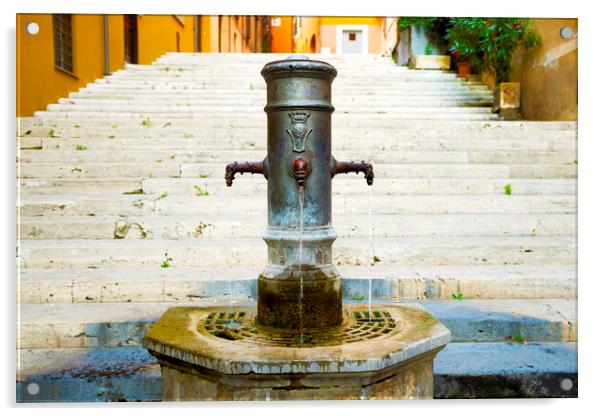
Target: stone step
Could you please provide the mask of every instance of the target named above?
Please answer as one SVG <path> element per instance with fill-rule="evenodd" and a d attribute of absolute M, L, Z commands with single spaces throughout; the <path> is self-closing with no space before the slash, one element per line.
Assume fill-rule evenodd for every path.
<path fill-rule="evenodd" d="M 89 149 L 105 148 L 113 150 L 120 148 L 167 149 L 266 149 L 267 141 L 263 129 L 248 129 L 252 131 L 233 133 L 223 132 L 214 134 L 210 131 L 190 133 L 189 129 L 172 129 L 169 125 L 161 129 L 150 129 L 142 131 L 135 127 L 110 127 L 98 128 L 77 125 L 54 129 L 37 128 L 28 130 L 18 139 L 21 147 L 43 146 L 47 148 L 73 149 L 77 144 L 90 145 Z M 406 131 L 393 134 L 385 130 L 353 132 L 350 130 L 338 132 L 333 141 L 333 150 L 356 149 L 375 149 L 395 151 L 402 150 L 479 151 L 488 150 L 529 151 L 533 150 L 550 151 L 575 149 L 576 145 L 574 138 L 564 134 L 542 134 L 540 138 L 525 143 L 525 139 L 516 137 L 500 138 L 482 133 L 475 138 L 447 136 L 417 138 L 415 132 Z M 153 137 L 146 137 L 150 132 Z"/>
<path fill-rule="evenodd" d="M 333 137 L 339 129 L 358 127 L 360 132 L 364 133 L 374 129 L 392 132 L 410 130 L 426 135 L 430 132 L 432 136 L 425 136 L 435 138 L 441 136 L 445 137 L 452 131 L 461 131 L 467 134 L 483 132 L 490 134 L 499 134 L 501 138 L 517 132 L 527 134 L 534 139 L 545 132 L 566 135 L 576 140 L 577 136 L 576 129 L 578 125 L 574 122 L 556 121 L 552 122 L 540 121 L 477 121 L 467 120 L 445 121 L 404 121 L 391 116 L 381 115 L 371 115 L 365 117 L 351 114 L 333 113 Z M 204 129 L 215 127 L 235 129 L 243 127 L 247 128 L 255 124 L 255 129 L 262 129 L 265 137 L 266 125 L 265 114 L 255 120 L 244 120 L 239 117 L 235 118 L 230 117 L 228 124 L 202 119 L 186 119 L 154 118 L 149 120 L 148 127 L 141 124 L 143 117 L 138 120 L 128 118 L 122 121 L 130 123 L 135 128 L 145 127 L 150 131 L 157 129 L 190 127 Z M 84 118 L 66 120 L 31 117 L 26 117 L 18 119 L 18 132 L 24 134 L 28 128 L 40 127 L 57 128 L 61 126 L 73 126 L 80 122 L 82 126 L 108 126 L 124 127 L 123 122 Z"/>
<path fill-rule="evenodd" d="M 170 307 L 179 303 L 140 303 L 41 304 L 22 304 L 19 313 L 20 320 L 19 349 L 74 348 L 138 346 L 147 329 Z M 420 304 L 451 331 L 452 342 L 488 342 L 511 341 L 521 336 L 526 342 L 544 342 L 577 341 L 576 301 L 572 299 L 504 300 L 468 300 L 410 301 Z M 215 302 L 193 302 L 197 306 L 215 306 Z M 249 302 L 237 299 L 236 304 L 252 306 Z M 224 311 L 230 307 L 225 303 Z M 379 304 L 375 303 L 372 307 L 377 308 Z M 183 305 L 193 305 L 189 302 Z"/>
<path fill-rule="evenodd" d="M 371 146 L 378 142 L 385 146 L 397 146 L 408 151 L 414 145 L 421 149 L 427 150 L 431 145 L 443 150 L 479 150 L 484 148 L 536 150 L 558 150 L 577 147 L 576 132 L 561 130 L 540 130 L 536 131 L 511 129 L 507 130 L 480 130 L 456 129 L 442 132 L 435 130 L 404 129 L 396 130 L 386 127 L 360 128 L 342 127 L 334 130 L 333 145 L 336 149 L 340 144 L 361 142 Z M 18 139 L 25 141 L 43 138 L 49 148 L 55 143 L 60 146 L 62 138 L 71 139 L 93 140 L 111 143 L 105 139 L 122 140 L 143 140 L 178 144 L 180 140 L 185 147 L 187 141 L 191 147 L 198 140 L 203 147 L 208 143 L 257 143 L 257 146 L 265 146 L 267 133 L 265 127 L 236 125 L 226 128 L 210 125 L 203 128 L 195 125 L 179 127 L 177 122 L 168 121 L 163 124 L 152 122 L 150 127 L 140 128 L 141 122 L 136 119 L 127 123 L 108 122 L 100 123 L 85 122 L 81 124 L 70 122 L 61 122 L 54 126 L 33 126 L 21 128 Z"/>
<path fill-rule="evenodd" d="M 135 152 L 128 148 L 112 149 L 96 149 L 92 144 L 90 148 L 78 143 L 68 149 L 20 150 L 17 160 L 22 163 L 81 162 L 157 162 L 222 162 L 226 164 L 235 160 L 262 160 L 266 155 L 266 150 L 252 147 L 245 149 L 180 149 L 161 148 L 153 149 L 141 149 Z M 368 148 L 341 150 L 336 153 L 337 160 L 368 160 L 372 162 L 386 164 L 401 163 L 412 164 L 453 163 L 464 164 L 468 163 L 485 164 L 565 164 L 574 165 L 577 155 L 576 149 L 548 151 L 534 150 L 493 150 L 471 151 L 434 150 L 410 151 L 394 150 L 376 147 Z"/>
<path fill-rule="evenodd" d="M 181 93 L 193 95 L 218 94 L 223 96 L 244 95 L 248 92 L 252 95 L 263 92 L 265 98 L 265 84 L 263 80 L 256 79 L 236 84 L 207 85 L 201 82 L 197 83 L 186 82 L 174 83 L 155 83 L 151 85 L 143 83 L 139 84 L 97 82 L 88 84 L 78 91 L 91 92 L 114 92 L 118 94 L 149 94 L 153 93 L 160 94 L 168 94 Z M 387 85 L 377 85 L 369 87 L 369 81 L 364 81 L 364 84 L 333 85 L 332 92 L 335 97 L 366 96 L 384 96 L 395 97 L 399 94 L 409 94 L 420 97 L 422 90 L 431 95 L 466 94 L 473 93 L 491 95 L 491 91 L 487 86 L 477 83 L 464 84 L 459 82 L 425 82 L 391 83 Z"/>
<path fill-rule="evenodd" d="M 523 344 L 511 343 L 450 343 L 434 359 L 434 397 L 440 399 L 505 398 L 525 398 L 578 397 L 577 343 L 538 343 Z"/>
<path fill-rule="evenodd" d="M 494 95 L 482 93 L 475 94 L 468 92 L 461 94 L 447 94 L 437 93 L 432 95 L 426 94 L 378 95 L 367 95 L 362 97 L 350 96 L 333 97 L 333 104 L 336 108 L 342 104 L 381 103 L 405 105 L 409 99 L 418 103 L 430 102 L 465 101 L 491 101 Z M 176 105 L 197 105 L 205 103 L 220 105 L 244 104 L 252 106 L 261 107 L 266 104 L 265 92 L 260 92 L 239 97 L 208 91 L 202 94 L 176 94 L 168 92 L 160 95 L 162 104 L 169 103 Z M 149 95 L 120 94 L 118 93 L 105 97 L 101 95 L 85 95 L 73 93 L 69 98 L 62 98 L 58 99 L 58 104 L 88 104 L 145 103 Z"/>
<path fill-rule="evenodd" d="M 95 194 L 83 195 L 79 189 L 74 188 L 72 193 L 53 194 L 34 196 L 22 194 L 18 204 L 21 216 L 101 215 L 117 215 L 121 216 L 136 215 L 213 215 L 218 212 L 227 215 L 238 213 L 238 207 L 244 206 L 249 212 L 267 213 L 267 201 L 265 196 L 220 196 L 210 195 L 205 197 L 169 195 L 161 199 L 159 194 L 143 195 L 101 195 Z M 374 197 L 371 202 L 364 198 L 340 195 L 333 199 L 332 206 L 334 219 L 343 214 L 367 214 L 370 204 L 374 215 L 395 214 L 399 215 L 412 214 L 550 214 L 570 213 L 574 215 L 576 211 L 576 199 L 574 195 L 514 195 L 510 198 L 506 195 L 473 195 L 441 194 L 439 195 L 411 195 L 399 196 L 391 195 L 384 198 Z"/>
<path fill-rule="evenodd" d="M 101 347 L 97 348 L 61 348 L 17 350 L 17 376 L 16 399 L 17 403 L 83 402 L 161 401 L 161 391 L 160 369 L 154 358 L 143 347 L 133 347 L 111 348 Z"/>
<path fill-rule="evenodd" d="M 129 104 L 112 104 L 101 105 L 95 104 L 48 104 L 47 113 L 87 114 L 94 113 L 118 113 L 145 114 L 149 117 L 153 117 L 157 114 L 179 117 L 183 116 L 198 117 L 215 114 L 218 109 L 225 114 L 234 113 L 240 116 L 244 114 L 263 118 L 260 105 L 253 107 L 245 105 L 221 106 L 214 106 L 209 104 L 193 106 L 180 106 L 149 103 L 133 106 Z M 364 105 L 351 104 L 344 106 L 339 106 L 339 112 L 352 112 L 364 114 L 391 114 L 403 117 L 432 115 L 437 116 L 456 116 L 460 114 L 473 116 L 482 115 L 491 116 L 491 105 L 475 107 L 457 106 L 447 103 L 428 103 L 424 107 L 418 103 L 414 105 L 402 106 L 391 106 L 387 104 Z"/>
<path fill-rule="evenodd" d="M 213 108 L 215 112 L 219 110 L 227 112 L 234 111 L 238 113 L 251 112 L 261 113 L 265 104 L 265 100 L 258 100 L 254 102 L 213 100 L 209 99 L 195 100 L 171 99 L 165 100 L 161 99 L 160 103 L 151 103 L 141 100 L 137 101 L 129 100 L 102 100 L 98 99 L 82 100 L 74 100 L 70 99 L 56 104 L 47 105 L 47 111 L 117 111 L 134 106 L 141 111 L 188 111 L 192 110 L 206 112 Z M 455 107 L 492 107 L 492 100 L 487 98 L 447 99 L 438 97 L 428 100 L 409 100 L 397 102 L 391 102 L 387 100 L 363 100 L 359 102 L 350 101 L 334 103 L 338 111 L 355 111 L 368 112 L 372 108 L 374 113 L 383 112 L 407 112 L 419 108 L 428 108 L 445 107 L 444 110 Z"/>
<path fill-rule="evenodd" d="M 25 269 L 20 270 L 19 300 L 21 304 L 79 303 L 181 302 L 212 299 L 228 303 L 230 291 L 236 299 L 257 298 L 257 278 L 264 267 L 202 268 L 171 267 L 167 268 Z M 576 269 L 575 265 L 505 266 L 434 266 L 426 267 L 382 266 L 378 264 L 374 266 L 343 266 L 338 268 L 343 280 L 343 298 L 350 301 L 367 301 L 371 286 L 371 296 L 374 301 L 415 300 L 452 300 L 454 294 L 461 294 L 466 299 L 532 299 L 553 298 L 576 299 Z"/>
<path fill-rule="evenodd" d="M 231 85 L 241 87 L 249 82 L 259 83 L 265 86 L 265 82 L 258 72 L 250 68 L 245 73 L 220 73 L 215 72 L 195 73 L 187 71 L 160 71 L 144 72 L 140 71 L 133 73 L 123 72 L 94 81 L 99 84 L 153 85 L 165 85 L 189 83 L 194 84 L 226 86 Z M 333 84 L 339 87 L 344 86 L 350 87 L 359 86 L 365 86 L 365 82 L 370 82 L 375 86 L 401 86 L 408 83 L 432 84 L 451 83 L 459 85 L 485 85 L 481 82 L 459 77 L 453 74 L 438 73 L 404 72 L 397 74 L 373 74 L 368 70 L 368 74 L 362 73 L 360 69 L 347 71 L 346 76 L 336 77 Z M 229 79 L 232 84 L 227 84 Z"/>
<path fill-rule="evenodd" d="M 20 178 L 96 178 L 119 177 L 125 178 L 134 177 L 187 177 L 191 178 L 206 177 L 223 177 L 225 163 L 190 163 L 166 162 L 159 159 L 153 162 L 138 162 L 125 164 L 108 162 L 95 162 L 73 163 L 65 162 L 45 163 L 22 163 L 17 172 Z M 573 164 L 542 164 L 514 165 L 472 164 L 468 165 L 456 164 L 429 164 L 425 165 L 415 164 L 377 164 L 379 178 L 532 178 L 550 179 L 557 178 L 576 178 L 577 172 L 577 166 Z"/>
<path fill-rule="evenodd" d="M 158 71 L 149 75 L 134 73 L 107 77 L 98 79 L 86 85 L 85 89 L 97 85 L 124 85 L 130 87 L 137 87 L 144 85 L 159 87 L 166 86 L 183 86 L 187 85 L 191 88 L 219 88 L 232 89 L 237 88 L 242 90 L 266 88 L 266 83 L 258 72 L 248 68 L 248 72 L 230 75 L 229 70 L 227 75 L 208 72 L 201 74 L 184 73 L 186 71 L 166 71 L 162 73 Z M 467 79 L 448 74 L 424 74 L 409 72 L 395 74 L 372 75 L 370 69 L 364 70 L 370 75 L 361 76 L 357 75 L 361 70 L 357 70 L 347 71 L 346 75 L 336 78 L 332 85 L 333 89 L 342 89 L 346 88 L 359 89 L 377 89 L 387 86 L 401 89 L 418 85 L 430 86 L 431 89 L 440 86 L 449 86 L 470 88 L 489 89 L 482 81 Z"/>
<path fill-rule="evenodd" d="M 251 160 L 262 160 L 266 154 L 266 150 L 253 147 L 224 149 L 222 145 L 217 149 L 204 148 L 199 150 L 189 148 L 183 149 L 160 148 L 140 149 L 135 152 L 127 148 L 106 149 L 92 144 L 88 147 L 74 139 L 70 148 L 30 149 L 24 149 L 19 152 L 18 160 L 22 163 L 83 162 L 124 162 L 133 163 L 152 162 L 159 163 L 186 162 L 190 163 L 213 162 L 225 162 Z M 385 146 L 373 146 L 369 148 L 357 146 L 340 146 L 344 148 L 336 151 L 336 160 L 367 160 L 380 164 L 440 164 L 451 163 L 464 164 L 468 163 L 483 164 L 552 164 L 569 165 L 574 168 L 577 155 L 576 149 L 547 151 L 543 150 L 493 150 L 471 151 L 435 150 L 407 150 L 389 149 Z"/>
<path fill-rule="evenodd" d="M 230 79 L 232 85 L 243 85 L 249 82 L 265 82 L 258 73 L 250 72 L 250 68 L 247 72 L 219 73 L 219 69 L 211 71 L 180 71 L 176 69 L 175 71 L 155 70 L 149 71 L 121 72 L 102 79 L 106 84 L 114 84 L 143 85 L 149 84 L 156 85 L 187 82 L 197 84 L 227 86 Z M 373 74 L 371 69 L 368 74 L 362 74 L 359 69 L 348 72 L 340 77 L 336 77 L 333 84 L 339 86 L 360 86 L 367 82 L 372 82 L 376 86 L 397 85 L 407 83 L 456 83 L 460 85 L 485 85 L 479 81 L 468 80 L 453 74 L 438 73 L 440 74 L 413 72 L 390 73 L 377 71 Z"/>
<path fill-rule="evenodd" d="M 521 344 L 511 343 L 450 343 L 435 357 L 434 368 L 435 381 L 434 388 L 434 397 L 438 399 L 512 398 L 578 397 L 577 343 L 546 343 Z"/>
<path fill-rule="evenodd" d="M 570 342 L 543 342 L 522 344 L 499 342 L 485 343 L 450 343 L 436 357 L 434 363 L 434 399 L 451 398 L 578 397 L 577 370 L 577 344 Z M 32 349 L 19 351 L 20 362 L 17 372 L 17 403 L 72 402 L 161 401 L 160 368 L 154 357 L 141 347 L 88 348 Z M 38 391 L 35 395 L 27 391 Z M 490 360 L 493 355 L 497 360 Z"/>
<path fill-rule="evenodd" d="M 254 73 L 260 76 L 260 72 L 263 67 L 262 63 L 245 65 L 239 67 L 225 63 L 211 62 L 212 63 L 190 65 L 185 63 L 179 66 L 167 65 L 149 65 L 134 67 L 129 67 L 113 72 L 110 77 L 130 76 L 139 74 L 144 75 L 157 74 L 163 76 L 197 76 L 209 74 L 217 75 L 222 77 L 226 75 L 223 69 L 228 68 L 227 74 L 234 76 L 253 74 Z M 458 77 L 457 73 L 450 71 L 431 71 L 409 70 L 407 68 L 390 65 L 383 63 L 375 65 L 374 62 L 365 63 L 359 62 L 354 63 L 339 61 L 337 64 L 337 75 L 335 79 L 346 78 L 352 78 L 354 73 L 360 73 L 356 76 L 366 76 L 364 70 L 369 70 L 378 75 L 387 75 L 400 77 L 411 76 L 436 77 Z"/>
<path fill-rule="evenodd" d="M 194 215 L 178 216 L 67 216 L 35 217 L 21 216 L 17 229 L 21 239 L 192 239 L 252 238 L 261 235 L 266 228 L 265 212 L 246 214 L 199 216 Z M 563 236 L 576 234 L 576 217 L 573 212 L 568 214 L 476 214 L 428 215 L 418 214 L 400 216 L 396 215 L 381 215 L 372 217 L 372 233 L 375 237 L 464 236 Z M 362 237 L 368 233 L 368 219 L 366 215 L 345 215 L 336 217 L 334 224 L 338 237 Z"/>
<path fill-rule="evenodd" d="M 19 263 L 21 268 L 78 268 L 111 267 L 159 267 L 166 259 L 172 267 L 214 267 L 263 266 L 267 260 L 266 248 L 259 238 L 239 239 L 153 240 L 21 240 L 19 250 Z M 518 265 L 573 264 L 576 260 L 576 242 L 574 236 L 492 236 L 432 236 L 424 237 L 373 238 L 374 258 L 385 265 L 423 266 L 446 265 Z M 367 238 L 338 238 L 334 244 L 333 262 L 339 266 L 367 265 L 372 257 Z"/>
<path fill-rule="evenodd" d="M 74 92 L 69 93 L 68 98 L 61 98 L 57 102 L 66 104 L 79 101 L 83 102 L 92 100 L 121 101 L 136 102 L 145 100 L 152 96 L 167 100 L 183 100 L 192 101 L 209 100 L 219 102 L 234 102 L 265 105 L 266 99 L 266 90 L 249 90 L 242 96 L 233 94 L 231 90 L 222 92 L 207 90 L 196 90 L 192 92 L 184 90 L 141 91 L 135 94 L 114 90 L 105 91 L 98 89 L 90 91 L 84 88 Z M 419 94 L 413 91 L 401 91 L 397 94 L 379 93 L 366 94 L 362 96 L 340 94 L 332 98 L 336 109 L 338 103 L 369 101 L 385 101 L 391 103 L 404 102 L 408 100 L 424 101 L 437 100 L 493 100 L 493 94 L 490 90 L 470 89 L 458 89 L 457 91 L 450 89 L 437 90 L 433 89 L 426 89 Z"/>
<path fill-rule="evenodd" d="M 144 179 L 127 178 L 104 179 L 100 178 L 54 179 L 19 179 L 21 195 L 25 196 L 81 193 L 87 195 L 98 195 L 101 188 L 104 195 L 133 194 L 150 194 L 157 195 L 157 199 L 177 195 L 197 196 L 201 199 L 205 196 L 240 196 L 265 195 L 267 185 L 265 178 L 242 176 L 237 178 L 232 188 L 226 187 L 224 180 L 219 178 L 142 178 Z M 333 195 L 358 195 L 365 196 L 370 193 L 375 196 L 387 195 L 452 194 L 473 195 L 477 194 L 504 195 L 506 191 L 506 185 L 510 185 L 512 195 L 505 195 L 510 199 L 516 195 L 574 195 L 576 191 L 576 181 L 572 179 L 476 179 L 469 178 L 455 179 L 425 179 L 383 178 L 375 181 L 370 190 L 360 175 L 334 178 L 332 188 Z"/>
<path fill-rule="evenodd" d="M 180 177 L 183 165 L 179 162 L 161 161 L 148 163 L 142 162 L 127 163 L 95 162 L 73 163 L 66 162 L 46 163 L 22 163 L 19 167 L 18 172 L 19 178 L 38 178 L 42 179 L 59 178 L 106 178 L 110 177 L 119 178 L 164 177 Z M 212 176 L 224 176 L 222 171 L 220 175 L 213 174 Z M 218 173 L 214 169 L 212 172 Z"/>
<path fill-rule="evenodd" d="M 569 179 L 515 179 L 511 181 L 504 179 L 413 179 L 398 178 L 375 179 L 373 186 L 368 190 L 360 175 L 344 176 L 334 178 L 332 185 L 333 194 L 361 195 L 365 196 L 370 192 L 374 195 L 443 194 L 504 194 L 506 185 L 510 183 L 512 195 L 527 195 L 576 194 L 576 181 Z M 220 179 L 206 178 L 150 178 L 142 180 L 142 188 L 145 193 L 161 195 L 164 191 L 174 195 L 197 195 L 196 186 L 212 195 L 264 195 L 266 184 L 264 177 L 255 177 L 243 176 L 237 178 L 232 188 L 227 188 Z M 71 180 L 56 180 L 57 184 L 62 181 L 66 183 Z M 33 182 L 33 180 L 23 180 L 22 182 Z"/>
<path fill-rule="evenodd" d="M 194 112 L 146 112 L 142 113 L 137 111 L 133 112 L 122 111 L 118 113 L 108 113 L 101 111 L 79 111 L 75 112 L 43 111 L 33 113 L 37 117 L 52 120 L 69 119 L 76 122 L 93 117 L 99 120 L 112 120 L 135 119 L 143 120 L 149 118 L 167 118 L 172 119 L 201 118 L 201 114 Z M 497 120 L 498 116 L 496 114 L 451 112 L 451 107 L 446 109 L 436 108 L 428 113 L 404 114 L 393 114 L 394 117 L 401 120 L 473 120 L 477 121 L 490 120 Z M 369 112 L 363 113 L 357 112 L 356 114 L 362 117 L 375 113 Z M 223 120 L 231 120 L 227 115 Z M 211 116 L 215 119 L 223 118 Z M 261 120 L 257 117 L 256 121 Z"/>
<path fill-rule="evenodd" d="M 109 195 L 140 194 L 142 191 L 140 178 L 118 178 L 112 179 L 90 178 L 76 179 L 23 179 L 19 181 L 19 192 L 21 197 L 36 195 L 55 195 L 65 193 L 73 194 L 78 193 L 81 195 L 99 195 L 102 189 L 102 194 Z"/>

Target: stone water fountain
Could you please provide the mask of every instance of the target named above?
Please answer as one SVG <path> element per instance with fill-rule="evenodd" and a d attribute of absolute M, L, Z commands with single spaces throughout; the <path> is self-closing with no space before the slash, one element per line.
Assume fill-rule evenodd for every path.
<path fill-rule="evenodd" d="M 146 334 L 143 344 L 161 364 L 163 400 L 272 400 L 433 398 L 433 358 L 451 340 L 449 331 L 418 305 L 342 305 L 342 279 L 332 261 L 332 245 L 336 237 L 331 221 L 332 178 L 339 173 L 362 172 L 368 184 L 373 185 L 373 166 L 365 162 L 338 162 L 331 155 L 331 84 L 336 75 L 336 69 L 327 63 L 294 54 L 289 59 L 268 63 L 261 72 L 267 84 L 268 149 L 266 158 L 261 162 L 231 163 L 226 168 L 226 184 L 231 187 L 236 173 L 264 174 L 268 187 L 268 227 L 263 237 L 268 247 L 268 264 L 259 277 L 257 307 L 175 307 L 168 309 Z"/>

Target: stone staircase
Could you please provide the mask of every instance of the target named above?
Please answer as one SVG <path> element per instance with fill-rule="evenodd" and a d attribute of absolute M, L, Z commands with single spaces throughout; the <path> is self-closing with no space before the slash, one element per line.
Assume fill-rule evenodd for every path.
<path fill-rule="evenodd" d="M 263 159 L 266 153 L 265 84 L 259 73 L 265 63 L 285 55 L 243 54 L 168 54 L 149 66 L 133 65 L 86 86 L 31 117 L 18 120 L 19 228 L 19 319 L 17 395 L 19 401 L 159 400 L 159 372 L 155 361 L 138 345 L 144 332 L 169 306 L 180 304 L 253 303 L 256 293 L 255 280 L 266 260 L 266 248 L 260 236 L 266 224 L 266 184 L 263 178 L 244 175 L 227 189 L 223 177 L 226 162 Z M 476 79 L 463 80 L 450 72 L 409 70 L 379 56 L 315 56 L 333 64 L 339 72 L 333 86 L 333 154 L 340 160 L 370 160 L 376 169 L 373 190 L 358 177 L 341 175 L 333 180 L 333 224 L 339 236 L 334 246 L 335 261 L 344 277 L 344 296 L 347 302 L 366 302 L 369 277 L 375 302 L 419 301 L 452 330 L 454 342 L 440 353 L 435 364 L 437 397 L 468 397 L 476 395 L 576 395 L 576 143 L 576 122 L 503 121 L 491 112 L 492 92 Z M 375 266 L 369 268 L 368 207 L 372 206 Z M 558 386 L 567 377 L 574 385 L 566 391 Z M 36 382 L 41 390 L 33 396 L 26 388 Z M 487 387 L 475 392 L 475 381 Z"/>

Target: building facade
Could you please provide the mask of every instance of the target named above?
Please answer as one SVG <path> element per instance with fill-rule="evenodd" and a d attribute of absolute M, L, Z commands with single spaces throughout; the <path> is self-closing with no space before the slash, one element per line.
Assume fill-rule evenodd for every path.
<path fill-rule="evenodd" d="M 267 52 L 269 48 L 269 16 L 213 16 L 165 15 L 17 14 L 17 116 L 28 116 L 89 83 L 124 67 L 125 63 L 140 64 L 149 64 L 167 52 Z"/>
<path fill-rule="evenodd" d="M 325 17 L 303 16 L 272 16 L 270 21 L 272 42 L 271 46 L 272 52 L 289 53 L 321 53 L 346 54 L 361 53 L 390 54 L 397 41 L 397 18 L 389 17 Z"/>

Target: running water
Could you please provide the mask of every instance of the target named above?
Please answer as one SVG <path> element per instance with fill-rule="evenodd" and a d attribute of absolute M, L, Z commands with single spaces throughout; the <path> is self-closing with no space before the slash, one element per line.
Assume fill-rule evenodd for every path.
<path fill-rule="evenodd" d="M 370 257 L 369 261 L 368 274 L 368 303 L 369 321 L 371 321 L 372 313 L 371 305 L 372 301 L 372 268 L 375 263 L 373 240 L 372 217 L 372 187 L 368 185 L 368 230 L 369 252 Z"/>
<path fill-rule="evenodd" d="M 298 268 L 300 279 L 299 304 L 300 335 L 300 343 L 303 343 L 304 338 L 303 333 L 303 293 L 304 289 L 303 284 L 302 258 L 303 248 L 303 236 L 304 202 L 304 190 L 303 186 L 299 186 L 298 189 L 299 213 L 299 234 L 298 257 Z"/>
<path fill-rule="evenodd" d="M 233 324 L 233 291 L 232 276 L 230 276 L 229 279 L 229 314 L 230 320 L 229 324 L 232 328 Z"/>

